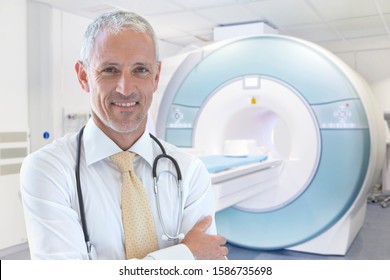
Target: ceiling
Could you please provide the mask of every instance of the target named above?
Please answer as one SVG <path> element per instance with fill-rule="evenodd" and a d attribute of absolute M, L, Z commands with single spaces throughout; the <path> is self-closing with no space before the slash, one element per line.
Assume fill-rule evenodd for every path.
<path fill-rule="evenodd" d="M 390 48 L 390 0 L 384 0 L 82 0 L 38 0 L 61 10 L 89 18 L 93 18 L 103 12 L 118 9 L 124 9 L 133 11 L 147 18 L 154 27 L 159 39 L 183 47 L 194 45 L 202 45 L 213 41 L 213 31 L 214 27 L 263 21 L 278 30 L 279 34 L 294 36 L 317 43 L 337 52 Z"/>

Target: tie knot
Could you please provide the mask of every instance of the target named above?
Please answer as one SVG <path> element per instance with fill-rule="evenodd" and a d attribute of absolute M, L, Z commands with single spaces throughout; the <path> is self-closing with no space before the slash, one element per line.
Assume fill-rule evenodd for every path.
<path fill-rule="evenodd" d="M 132 152 L 126 151 L 122 151 L 124 152 L 120 152 L 111 156 L 110 157 L 110 158 L 114 164 L 116 164 L 119 169 L 122 173 L 125 172 L 134 171 L 133 162 L 134 157 L 135 159 L 136 154 Z"/>

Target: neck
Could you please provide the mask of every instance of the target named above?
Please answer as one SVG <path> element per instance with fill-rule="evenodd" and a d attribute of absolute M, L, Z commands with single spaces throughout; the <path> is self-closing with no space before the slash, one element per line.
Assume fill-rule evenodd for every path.
<path fill-rule="evenodd" d="M 95 124 L 114 142 L 123 150 L 125 151 L 129 149 L 142 135 L 145 131 L 146 127 L 146 123 L 142 124 L 139 125 L 139 127 L 132 131 L 128 132 L 120 132 L 109 127 L 103 124 L 100 120 L 96 115 L 92 114 Z"/>

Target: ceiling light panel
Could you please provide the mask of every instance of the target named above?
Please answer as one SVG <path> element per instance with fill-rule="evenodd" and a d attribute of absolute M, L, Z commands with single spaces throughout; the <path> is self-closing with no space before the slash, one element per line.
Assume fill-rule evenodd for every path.
<path fill-rule="evenodd" d="M 379 7 L 380 12 L 385 13 L 390 13 L 390 1 L 388 0 L 375 0 Z"/>
<path fill-rule="evenodd" d="M 326 21 L 331 21 L 340 19 L 344 19 L 358 17 L 362 17 L 374 15 L 377 15 L 377 10 L 375 6 L 374 0 L 325 0 L 308 0 L 313 6 L 321 15 Z"/>
<path fill-rule="evenodd" d="M 321 19 L 317 15 L 311 8 L 304 0 L 272 0 L 268 1 L 261 1 L 252 3 L 245 5 L 257 14 L 263 17 L 268 21 L 277 27 L 292 25 L 312 24 L 321 22 Z"/>
<path fill-rule="evenodd" d="M 213 21 L 218 25 L 231 24 L 258 21 L 262 20 L 262 18 L 254 13 L 246 7 L 239 5 L 227 5 L 229 6 L 199 10 L 197 13 Z"/>
<path fill-rule="evenodd" d="M 146 15 L 167 13 L 176 12 L 183 10 L 183 9 L 169 1 L 163 0 L 130 0 L 132 1 L 126 0 L 99 0 L 105 3 L 117 7 L 117 8 L 132 11 L 144 16 Z"/>
<path fill-rule="evenodd" d="M 195 10 L 200 8 L 213 7 L 223 7 L 223 6 L 236 3 L 236 1 L 234 0 L 168 0 L 171 2 L 177 5 L 190 10 Z"/>
<path fill-rule="evenodd" d="M 211 29 L 214 24 L 215 23 L 203 17 L 191 12 L 182 12 L 178 13 L 172 13 L 168 15 L 152 15 L 147 17 L 154 21 L 158 21 L 162 24 L 169 26 L 173 28 L 189 32 L 193 30 L 197 30 L 207 28 Z"/>
<path fill-rule="evenodd" d="M 291 36 L 300 38 L 314 42 L 319 42 L 337 40 L 341 39 L 339 35 L 326 24 L 315 24 L 313 25 L 306 25 L 286 27 L 283 31 L 283 35 L 284 34 Z"/>
<path fill-rule="evenodd" d="M 180 37 L 188 35 L 188 33 L 184 31 L 173 28 L 161 22 L 164 22 L 164 20 L 156 20 L 150 19 L 147 15 L 145 18 L 149 21 L 153 28 L 158 38 L 163 39 L 175 37 Z"/>
<path fill-rule="evenodd" d="M 370 16 L 372 17 L 356 18 L 341 20 L 328 23 L 341 34 L 345 38 L 353 38 L 368 37 L 382 35 L 386 35 L 386 30 L 380 17 L 378 16 Z"/>

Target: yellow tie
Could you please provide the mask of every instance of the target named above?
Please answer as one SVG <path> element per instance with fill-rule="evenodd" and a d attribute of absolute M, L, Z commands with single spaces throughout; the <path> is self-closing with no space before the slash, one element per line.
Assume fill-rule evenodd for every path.
<path fill-rule="evenodd" d="M 125 237 L 125 245 L 126 257 L 127 259 L 134 258 L 142 259 L 149 253 L 158 249 L 157 238 L 153 219 L 147 195 L 141 182 L 135 173 L 133 165 L 133 159 L 137 155 L 131 152 L 125 151 L 111 156 L 110 159 L 115 163 L 122 173 L 123 177 L 122 194 L 121 193 L 122 200 L 121 204 L 122 210 L 122 218 Z"/>

